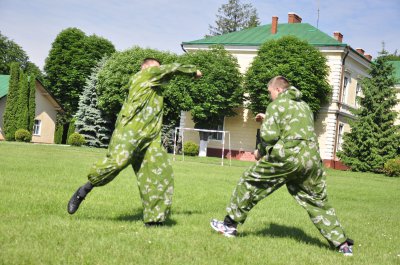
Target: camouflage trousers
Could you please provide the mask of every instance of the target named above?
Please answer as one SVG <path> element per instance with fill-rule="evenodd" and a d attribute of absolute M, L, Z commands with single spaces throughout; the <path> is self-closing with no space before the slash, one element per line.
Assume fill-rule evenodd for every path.
<path fill-rule="evenodd" d="M 243 173 L 232 195 L 230 202 L 226 209 L 229 217 L 234 221 L 238 223 L 244 223 L 249 211 L 260 201 L 285 184 L 289 192 L 294 198 L 308 213 L 312 222 L 331 245 L 336 247 L 347 240 L 344 230 L 339 222 L 334 209 L 328 202 L 326 190 L 326 180 L 325 173 L 322 168 L 322 163 L 318 162 L 312 167 L 305 170 L 300 163 L 296 164 L 292 163 L 270 162 L 263 158 Z"/>
<path fill-rule="evenodd" d="M 145 223 L 150 222 L 164 222 L 170 211 L 174 187 L 173 173 L 170 159 L 161 144 L 160 136 L 152 141 L 140 140 L 140 135 L 136 136 L 134 128 L 120 127 L 115 130 L 108 149 L 107 156 L 93 165 L 88 175 L 89 181 L 95 186 L 103 186 L 111 181 L 125 168 L 129 165 L 131 165 L 137 177 L 137 182 L 143 206 L 143 219 Z"/>

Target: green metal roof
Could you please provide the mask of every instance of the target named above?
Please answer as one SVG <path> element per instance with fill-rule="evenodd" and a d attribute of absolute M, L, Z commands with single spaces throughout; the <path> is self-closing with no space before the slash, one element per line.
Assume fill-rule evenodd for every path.
<path fill-rule="evenodd" d="M 1 98 L 7 95 L 8 91 L 9 83 L 10 76 L 8 75 L 0 75 L 0 98 Z"/>
<path fill-rule="evenodd" d="M 390 61 L 394 67 L 394 76 L 396 77 L 397 81 L 397 82 L 395 83 L 400 84 L 400 61 Z"/>
<path fill-rule="evenodd" d="M 282 24 L 278 24 L 277 33 L 272 35 L 271 30 L 271 24 L 264 25 L 239 31 L 216 36 L 213 36 L 202 39 L 181 43 L 184 45 L 210 45 L 217 44 L 237 46 L 259 46 L 269 40 L 273 40 L 278 39 L 284 36 L 294 36 L 315 46 L 346 46 L 348 44 L 342 43 L 311 25 L 307 23 L 286 23 Z"/>

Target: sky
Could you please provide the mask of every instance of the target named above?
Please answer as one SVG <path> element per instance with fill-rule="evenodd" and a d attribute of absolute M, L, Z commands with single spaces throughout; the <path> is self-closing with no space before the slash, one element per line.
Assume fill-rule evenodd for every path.
<path fill-rule="evenodd" d="M 146 48 L 151 48 L 183 54 L 180 43 L 200 39 L 209 33 L 209 25 L 215 25 L 218 8 L 229 0 L 85 0 L 0 0 L 0 29 L 1 33 L 17 43 L 25 50 L 31 61 L 42 69 L 52 44 L 58 34 L 64 29 L 71 27 L 79 28 L 88 35 L 96 34 L 109 40 L 114 44 L 117 50 L 121 51 L 137 45 Z M 334 31 L 340 31 L 344 36 L 342 41 L 354 48 L 363 48 L 366 53 L 376 57 L 382 49 L 382 42 L 386 43 L 384 48 L 390 52 L 397 50 L 400 54 L 400 0 L 279 0 L 241 0 L 242 3 L 250 3 L 256 8 L 262 25 L 271 23 L 272 16 L 279 16 L 279 23 L 287 23 L 287 13 L 293 12 L 299 15 L 304 23 L 308 23 L 316 27 L 318 22 L 318 29 L 332 36 Z"/>

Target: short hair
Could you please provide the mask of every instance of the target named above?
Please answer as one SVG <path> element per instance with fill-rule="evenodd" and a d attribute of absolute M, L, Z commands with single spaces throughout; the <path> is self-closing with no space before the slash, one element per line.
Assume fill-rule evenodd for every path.
<path fill-rule="evenodd" d="M 143 60 L 141 65 L 143 65 L 149 63 L 151 61 L 155 61 L 159 64 L 161 65 L 161 62 L 157 59 L 152 57 L 148 57 Z"/>
<path fill-rule="evenodd" d="M 289 88 L 290 84 L 288 80 L 283 76 L 275 76 L 275 77 L 271 79 L 268 83 L 268 87 L 270 86 L 274 86 L 279 87 L 285 90 L 288 88 Z"/>

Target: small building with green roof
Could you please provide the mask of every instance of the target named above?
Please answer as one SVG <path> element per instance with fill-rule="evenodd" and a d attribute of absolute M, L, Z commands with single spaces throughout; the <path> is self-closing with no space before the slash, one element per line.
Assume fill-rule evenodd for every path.
<path fill-rule="evenodd" d="M 40 81 L 36 79 L 35 101 L 36 105 L 35 114 L 34 128 L 32 128 L 32 142 L 39 143 L 54 143 L 54 136 L 56 124 L 56 118 L 58 112 L 65 112 L 61 106 L 56 100 L 45 88 Z M 4 126 L 3 116 L 7 102 L 7 94 L 8 94 L 10 75 L 0 75 L 0 141 L 5 139 L 3 130 Z"/>
<path fill-rule="evenodd" d="M 360 48 L 355 49 L 343 42 L 343 35 L 339 32 L 334 32 L 332 36 L 307 23 L 302 23 L 301 17 L 294 13 L 288 13 L 288 23 L 278 23 L 278 17 L 271 17 L 273 23 L 217 36 L 211 36 L 196 40 L 181 42 L 182 49 L 186 52 L 194 52 L 198 50 L 207 49 L 214 44 L 223 45 L 225 49 L 237 58 L 242 73 L 246 73 L 261 45 L 268 40 L 278 39 L 284 36 L 294 36 L 309 43 L 319 50 L 327 59 L 327 63 L 330 69 L 328 80 L 333 87 L 330 103 L 322 107 L 315 122 L 315 126 L 319 139 L 319 143 L 322 157 L 326 166 L 334 168 L 341 168 L 342 166 L 336 155 L 341 146 L 343 133 L 350 130 L 348 120 L 354 117 L 351 110 L 357 107 L 356 97 L 361 95 L 362 91 L 360 80 L 367 76 L 372 57 Z M 238 115 L 231 117 L 226 117 L 219 128 L 230 132 L 231 140 L 231 155 L 239 159 L 246 158 L 246 160 L 253 157 L 251 154 L 256 146 L 256 135 L 260 125 L 254 118 L 254 114 L 243 107 L 236 110 Z M 212 140 L 208 143 L 207 155 L 221 155 L 222 141 Z M 195 126 L 189 112 L 184 112 L 181 118 L 181 127 L 191 128 Z M 196 141 L 195 137 L 191 140 Z"/>

